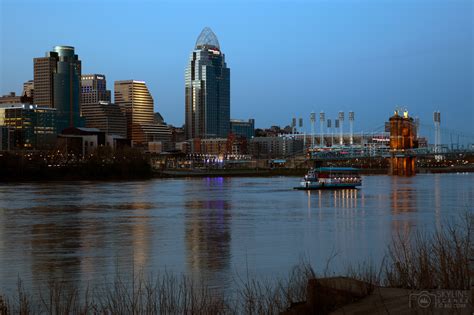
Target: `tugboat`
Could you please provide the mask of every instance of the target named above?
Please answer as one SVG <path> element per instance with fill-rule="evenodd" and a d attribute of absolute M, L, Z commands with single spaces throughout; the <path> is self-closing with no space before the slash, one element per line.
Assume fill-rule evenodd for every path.
<path fill-rule="evenodd" d="M 329 189 L 354 188 L 361 186 L 362 182 L 358 172 L 359 170 L 355 168 L 345 167 L 321 167 L 315 169 L 311 168 L 301 181 L 300 186 L 294 187 L 294 189 L 301 190 Z"/>

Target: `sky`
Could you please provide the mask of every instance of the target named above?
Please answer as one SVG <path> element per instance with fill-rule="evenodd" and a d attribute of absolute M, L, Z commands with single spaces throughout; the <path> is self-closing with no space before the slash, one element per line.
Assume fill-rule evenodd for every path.
<path fill-rule="evenodd" d="M 238 119 L 256 118 L 256 127 L 291 124 L 291 117 L 302 117 L 308 133 L 310 111 L 325 112 L 327 118 L 335 118 L 339 110 L 345 111 L 347 128 L 347 111 L 355 111 L 355 131 L 380 131 L 384 123 L 398 106 L 408 109 L 410 115 L 419 117 L 426 134 L 432 132 L 432 111 L 441 110 L 442 127 L 459 134 L 474 136 L 474 2 L 470 0 L 421 1 L 417 0 L 396 0 L 258 1 L 184 1 L 34 0 L 0 0 L 0 94 L 22 91 L 22 82 L 33 79 L 33 58 L 42 56 L 56 45 L 72 45 L 82 61 L 83 74 L 97 73 L 106 75 L 109 89 L 113 90 L 113 80 L 145 80 L 155 101 L 155 110 L 160 112 L 168 123 L 178 126 L 184 124 L 184 70 L 198 35 L 208 25 L 217 36 L 231 71 L 231 118 Z"/>

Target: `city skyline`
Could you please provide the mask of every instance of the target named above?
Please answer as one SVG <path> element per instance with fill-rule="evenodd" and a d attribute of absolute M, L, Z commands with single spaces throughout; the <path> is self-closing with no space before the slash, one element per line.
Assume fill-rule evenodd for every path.
<path fill-rule="evenodd" d="M 323 2 L 310 3 L 294 6 L 287 2 L 280 2 L 276 8 L 265 2 L 259 2 L 253 6 L 245 2 L 233 2 L 221 10 L 222 14 L 208 22 L 190 15 L 206 12 L 212 3 L 204 2 L 203 8 L 193 5 L 186 8 L 168 3 L 154 4 L 142 1 L 134 8 L 124 2 L 112 7 L 109 3 L 95 4 L 99 10 L 86 14 L 85 9 L 79 8 L 75 16 L 84 18 L 83 27 L 97 19 L 100 14 L 119 13 L 129 8 L 132 26 L 125 34 L 141 29 L 144 35 L 128 38 L 128 42 L 115 41 L 118 35 L 110 33 L 110 28 L 118 23 L 118 19 L 112 19 L 107 38 L 99 42 L 96 33 L 85 36 L 81 32 L 57 28 L 47 23 L 26 30 L 31 33 L 31 45 L 18 51 L 19 39 L 24 32 L 15 19 L 20 13 L 24 18 L 53 6 L 55 2 L 46 2 L 41 9 L 33 1 L 22 1 L 26 6 L 14 6 L 19 2 L 3 1 L 2 6 L 2 58 L 1 95 L 10 91 L 21 92 L 23 82 L 33 79 L 31 60 L 53 46 L 63 44 L 74 46 L 83 63 L 83 73 L 103 73 L 112 81 L 130 79 L 146 81 L 155 100 L 155 111 L 159 111 L 169 123 L 180 127 L 184 122 L 183 70 L 197 32 L 207 25 L 215 30 L 224 46 L 233 70 L 231 89 L 231 117 L 239 119 L 255 118 L 257 128 L 290 124 L 293 116 L 304 118 L 307 132 L 310 111 L 325 111 L 328 118 L 336 118 L 338 110 L 358 112 L 354 130 L 370 130 L 383 124 L 386 117 L 396 106 L 406 106 L 412 115 L 420 117 L 423 124 L 432 125 L 432 111 L 439 110 L 443 113 L 443 126 L 465 132 L 472 132 L 473 128 L 469 122 L 473 119 L 472 30 L 469 26 L 469 11 L 473 4 L 465 0 L 451 3 L 421 1 L 377 4 L 372 1 L 362 1 L 357 5 L 346 2 L 331 4 Z M 189 21 L 180 26 L 171 18 L 179 15 L 191 16 Z M 238 19 L 229 13 L 230 9 L 242 9 L 245 13 Z M 257 19 L 265 11 L 267 15 L 266 25 L 258 24 Z M 148 11 L 164 17 L 162 22 L 150 18 Z M 156 58 L 150 58 L 160 44 L 164 49 L 159 51 Z M 235 27 L 241 20 L 248 21 L 240 28 Z M 115 56 L 108 55 L 108 50 L 116 50 Z M 157 39 L 152 44 L 144 37 Z M 165 28 L 163 23 L 170 23 L 171 28 Z"/>

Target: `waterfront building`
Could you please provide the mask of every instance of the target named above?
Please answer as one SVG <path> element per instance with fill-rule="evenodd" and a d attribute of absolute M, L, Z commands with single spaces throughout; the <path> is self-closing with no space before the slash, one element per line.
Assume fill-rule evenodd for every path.
<path fill-rule="evenodd" d="M 64 153 L 66 153 L 85 156 L 89 154 L 93 154 L 98 147 L 107 146 L 117 149 L 130 146 L 130 141 L 124 137 L 117 135 L 108 135 L 104 132 L 96 128 L 76 127 L 70 127 L 63 130 L 61 134 L 58 135 L 58 149 Z"/>
<path fill-rule="evenodd" d="M 21 104 L 19 103 L 31 104 L 33 103 L 33 99 L 32 98 L 25 95 L 21 96 L 15 94 L 17 93 L 13 92 L 10 92 L 9 94 L 1 96 L 0 99 L 0 104 Z"/>
<path fill-rule="evenodd" d="M 82 125 L 82 121 L 80 117 L 80 96 L 81 62 L 71 46 L 55 46 L 53 51 L 47 52 L 45 57 L 34 58 L 34 103 L 39 106 L 54 108 L 57 110 L 57 116 L 58 130 L 73 126 L 78 126 Z"/>
<path fill-rule="evenodd" d="M 8 132 L 8 137 L 10 144 L 10 149 L 49 149 L 53 147 L 56 139 L 56 118 L 57 113 L 55 109 L 30 104 L 18 103 L 13 103 L 9 104 L 0 104 L 0 126 L 6 127 Z"/>
<path fill-rule="evenodd" d="M 22 95 L 32 98 L 34 98 L 34 80 L 30 80 L 26 82 L 24 82 L 23 86 L 23 90 Z M 33 104 L 33 101 L 32 102 Z"/>
<path fill-rule="evenodd" d="M 250 152 L 254 157 L 259 158 L 282 158 L 286 156 L 291 155 L 302 152 L 304 147 L 304 141 L 301 139 L 296 139 L 293 137 L 255 137 L 249 141 L 250 147 Z"/>
<path fill-rule="evenodd" d="M 200 144 L 201 144 L 200 152 L 204 154 L 215 155 L 224 155 L 228 152 L 227 147 L 227 138 L 210 138 L 208 139 L 202 139 Z"/>
<path fill-rule="evenodd" d="M 255 121 L 256 120 L 252 119 L 247 120 L 249 121 L 232 119 L 231 121 L 230 119 L 230 127 L 231 133 L 237 135 L 242 136 L 248 139 L 248 140 L 255 136 Z"/>
<path fill-rule="evenodd" d="M 171 139 L 171 132 L 167 126 L 154 123 L 154 101 L 144 81 L 128 80 L 124 81 L 115 81 L 114 86 L 114 98 L 116 103 L 124 114 L 127 122 L 127 138 L 131 140 L 133 146 L 138 146 L 147 147 L 148 142 L 160 141 L 164 138 Z"/>
<path fill-rule="evenodd" d="M 185 72 L 185 133 L 187 139 L 198 138 L 224 138 L 228 136 L 230 125 L 230 70 L 227 66 L 225 60 L 225 56 L 221 51 L 218 39 L 211 29 L 207 27 L 202 31 L 197 40 L 194 49 L 191 54 Z"/>

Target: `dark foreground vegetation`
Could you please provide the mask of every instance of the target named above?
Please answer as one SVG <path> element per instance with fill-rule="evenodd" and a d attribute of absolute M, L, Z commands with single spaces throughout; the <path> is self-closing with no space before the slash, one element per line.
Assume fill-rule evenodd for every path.
<path fill-rule="evenodd" d="M 39 292 L 27 292 L 19 279 L 17 291 L 13 293 L 0 292 L 0 314 L 193 314 L 279 314 L 296 314 L 290 310 L 312 299 L 316 301 L 317 309 L 312 309 L 312 313 L 325 314 L 343 305 L 362 298 L 376 288 L 381 287 L 404 288 L 413 290 L 420 289 L 446 289 L 469 290 L 469 256 L 473 246 L 474 213 L 468 212 L 459 222 L 446 225 L 435 233 L 428 235 L 421 233 L 410 235 L 397 235 L 389 246 L 386 257 L 381 265 L 364 264 L 348 267 L 344 275 L 362 285 L 364 294 L 345 294 L 341 296 L 341 290 L 325 289 L 324 284 L 330 275 L 329 268 L 331 259 L 321 274 L 316 274 L 308 263 L 302 262 L 292 270 L 287 278 L 266 280 L 254 279 L 248 276 L 236 278 L 236 290 L 232 293 L 217 293 L 205 284 L 196 282 L 185 276 L 177 276 L 165 273 L 154 277 L 136 274 L 130 279 L 117 275 L 112 282 L 84 290 L 80 292 L 69 283 L 58 281 L 51 282 Z M 307 290 L 310 285 L 314 288 L 313 293 Z M 309 297 L 308 292 L 317 296 Z"/>

